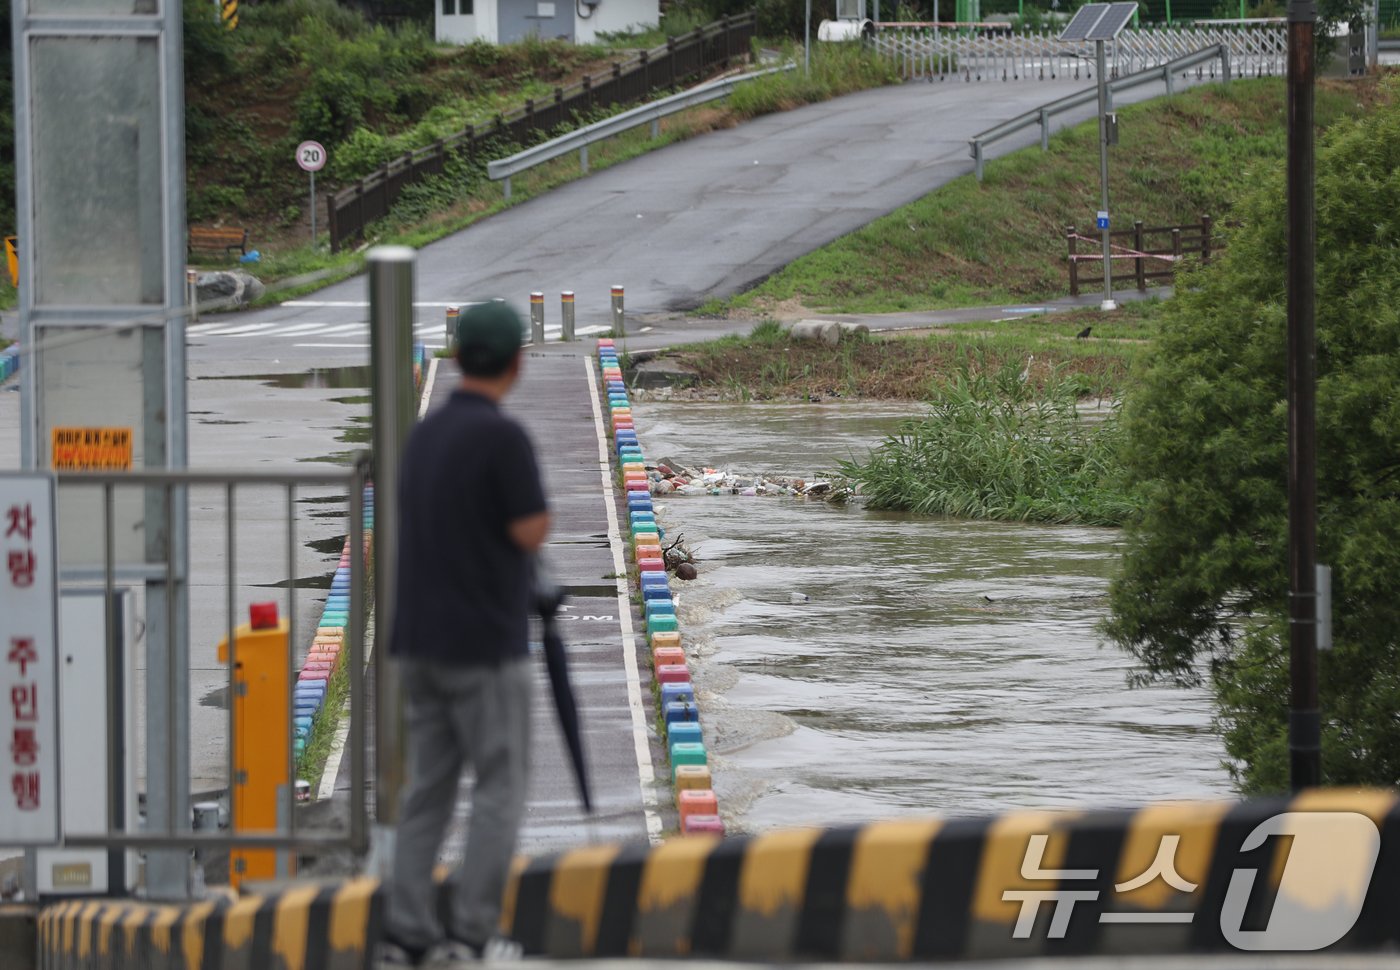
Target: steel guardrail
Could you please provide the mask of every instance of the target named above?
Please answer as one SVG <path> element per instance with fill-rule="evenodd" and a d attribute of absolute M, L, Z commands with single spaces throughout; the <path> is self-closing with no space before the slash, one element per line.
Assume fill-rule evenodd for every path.
<path fill-rule="evenodd" d="M 735 58 L 747 59 L 758 21 L 753 11 L 724 17 L 687 33 L 667 39 L 665 44 L 613 63 L 610 70 L 587 75 L 569 85 L 554 88 L 552 96 L 526 100 L 524 105 L 401 155 L 326 197 L 332 252 L 338 252 L 354 240 L 363 239 L 366 227 L 387 215 L 405 187 L 424 178 L 445 173 L 450 156 L 474 160 L 533 140 L 602 109 L 639 102 L 659 90 L 671 90 L 730 65 Z"/>
<path fill-rule="evenodd" d="M 1048 150 L 1050 117 L 1097 100 L 1097 90 L 1091 87 L 1048 103 L 979 133 L 969 140 L 971 154 L 975 163 L 975 175 L 978 182 L 983 180 L 986 147 L 1037 123 L 1041 129 L 1041 150 Z M 1176 71 L 1182 71 L 1217 59 L 1221 60 L 1223 80 L 1230 80 L 1230 51 L 1225 45 L 1213 45 L 1163 64 L 1109 81 L 1107 85 L 1110 95 L 1146 84 L 1161 81 L 1165 83 L 1169 95 L 1174 93 L 1173 76 Z"/>
<path fill-rule="evenodd" d="M 581 172 L 588 173 L 587 146 L 649 123 L 653 125 L 653 138 L 659 133 L 655 127 L 662 118 L 702 104 L 728 97 L 741 82 L 794 69 L 795 63 L 717 80 L 629 110 L 524 150 L 506 158 L 488 162 L 487 175 L 493 181 L 504 181 L 505 199 L 511 198 L 511 177 L 574 151 L 579 151 Z"/>

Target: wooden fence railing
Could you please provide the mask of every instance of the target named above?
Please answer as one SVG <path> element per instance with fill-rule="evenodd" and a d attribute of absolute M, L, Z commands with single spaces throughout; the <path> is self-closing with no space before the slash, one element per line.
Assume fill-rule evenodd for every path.
<path fill-rule="evenodd" d="M 365 227 L 386 215 L 406 185 L 445 171 L 449 156 L 453 153 L 486 161 L 488 152 L 504 156 L 578 119 L 588 120 L 593 110 L 641 101 L 656 91 L 668 89 L 693 80 L 748 55 L 755 32 L 755 14 L 750 12 L 726 18 L 668 40 L 667 45 L 640 53 L 629 61 L 614 63 L 609 72 L 588 76 L 568 87 L 556 88 L 551 99 L 537 102 L 529 99 L 524 105 L 483 125 L 474 126 L 404 155 L 329 196 L 328 203 L 331 248 L 334 252 L 363 237 Z"/>
<path fill-rule="evenodd" d="M 1112 281 L 1115 287 L 1130 284 L 1141 290 L 1147 290 L 1149 280 L 1170 280 L 1174 278 L 1176 265 L 1185 257 L 1199 256 L 1203 263 L 1209 263 L 1213 252 L 1212 233 L 1213 219 L 1206 214 L 1198 224 L 1161 227 L 1145 227 L 1141 221 L 1135 222 L 1132 229 L 1109 232 L 1113 258 Z M 1066 229 L 1070 294 L 1077 297 L 1082 286 L 1091 289 L 1103 286 L 1103 269 L 1085 276 L 1080 264 L 1103 264 L 1101 237 L 1097 232 L 1092 236 L 1081 235 L 1073 225 Z M 1120 273 L 1119 264 L 1127 267 Z"/>

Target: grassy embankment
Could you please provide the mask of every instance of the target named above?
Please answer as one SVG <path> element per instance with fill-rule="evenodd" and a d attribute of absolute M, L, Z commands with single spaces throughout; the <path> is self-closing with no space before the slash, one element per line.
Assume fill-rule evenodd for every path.
<path fill-rule="evenodd" d="M 989 163 L 983 184 L 968 175 L 796 261 L 751 291 L 704 309 L 742 316 L 903 311 L 1045 299 L 1068 294 L 1064 227 L 1097 209 L 1096 124 L 1091 121 L 1053 136 L 1048 153 L 1032 147 Z M 1033 355 L 1027 376 L 1032 387 L 1050 387 L 1053 374 L 1070 382 L 1081 396 L 1117 397 L 1126 389 L 1133 361 L 1152 343 L 1159 303 L 1127 303 L 1111 315 L 1093 309 L 982 323 L 958 324 L 906 337 L 844 342 L 835 350 L 793 341 L 775 329 L 681 349 L 671 356 L 697 370 L 699 387 L 740 399 L 809 399 L 835 396 L 925 400 L 965 364 L 996 370 L 1013 363 L 1019 374 Z M 1282 81 L 1264 78 L 1210 86 L 1122 109 L 1122 139 L 1112 158 L 1113 191 L 1120 222 L 1140 218 L 1151 226 L 1190 222 L 1209 212 L 1221 226 L 1231 217 L 1231 202 L 1265 167 L 1281 164 L 1285 147 Z M 1322 127 L 1369 110 L 1381 96 L 1374 78 L 1359 82 L 1327 82 L 1318 86 L 1317 115 Z M 1074 339 L 1085 325 L 1094 328 L 1089 339 Z"/>
<path fill-rule="evenodd" d="M 1088 228 L 1099 205 L 1097 126 L 1091 122 L 1054 135 L 1047 153 L 1031 148 L 988 162 L 983 184 L 966 176 L 790 264 L 747 293 L 702 307 L 701 313 L 808 315 L 817 312 L 872 313 L 969 306 L 1067 295 L 1065 228 L 1070 224 Z M 1263 167 L 1280 163 L 1285 147 L 1284 88 L 1281 79 L 1259 79 L 1197 87 L 1174 97 L 1120 108 L 1120 143 L 1112 150 L 1110 183 L 1116 228 L 1130 228 L 1135 219 L 1151 226 L 1193 223 L 1207 213 L 1220 225 L 1230 218 L 1231 203 Z M 1379 94 L 1375 77 L 1360 82 L 1324 81 L 1317 86 L 1316 111 L 1320 128 L 1368 110 Z"/>
<path fill-rule="evenodd" d="M 1129 303 L 1111 316 L 1094 310 L 952 326 L 914 336 L 855 338 L 834 349 L 792 340 L 774 324 L 760 324 L 751 335 L 678 350 L 673 357 L 695 369 L 700 387 L 740 399 L 862 397 L 928 401 L 928 416 L 908 422 L 865 461 L 842 466 L 872 507 L 984 518 L 1118 525 L 1134 506 L 1121 484 L 1116 415 L 1086 423 L 1076 406 L 1086 395 L 1115 399 L 1131 393 L 1134 361 L 1150 350 L 1164 303 Z M 796 262 L 726 307 L 804 315 L 826 309 L 849 312 L 920 309 L 1052 297 L 1065 293 L 1063 226 L 1078 213 L 1093 212 L 1095 126 L 1092 122 L 1053 138 L 1049 154 L 1032 148 L 992 163 L 982 186 L 968 176 Z M 1187 222 L 1203 211 L 1228 221 L 1231 201 L 1263 167 L 1280 164 L 1284 150 L 1281 82 L 1253 81 L 1208 88 L 1124 110 L 1124 143 L 1113 158 L 1118 211 L 1152 224 Z M 1375 83 L 1325 85 L 1318 92 L 1318 117 L 1324 125 L 1364 112 L 1378 99 Z M 1074 336 L 1086 325 L 1094 329 L 1086 340 Z"/>

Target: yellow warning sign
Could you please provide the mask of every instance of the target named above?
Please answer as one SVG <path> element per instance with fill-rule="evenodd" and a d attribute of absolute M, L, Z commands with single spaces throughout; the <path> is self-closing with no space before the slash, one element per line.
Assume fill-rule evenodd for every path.
<path fill-rule="evenodd" d="M 51 464 L 55 471 L 99 471 L 130 470 L 132 466 L 132 428 L 75 427 L 57 427 L 51 430 Z"/>

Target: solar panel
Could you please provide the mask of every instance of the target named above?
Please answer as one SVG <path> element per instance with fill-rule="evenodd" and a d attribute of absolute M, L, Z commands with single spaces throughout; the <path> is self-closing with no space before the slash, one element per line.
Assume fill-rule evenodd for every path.
<path fill-rule="evenodd" d="M 1066 26 L 1058 38 L 1062 41 L 1112 40 L 1128 24 L 1137 9 L 1137 2 L 1118 2 L 1114 3 L 1093 3 L 1082 6 Z"/>
<path fill-rule="evenodd" d="M 1110 5 L 1106 3 L 1090 3 L 1081 7 L 1066 26 L 1059 37 L 1060 41 L 1076 41 L 1086 39 L 1090 30 L 1099 20 L 1108 9 Z"/>
<path fill-rule="evenodd" d="M 1090 40 L 1112 40 L 1125 28 L 1137 10 L 1137 2 L 1116 2 L 1108 5 L 1107 11 L 1090 30 L 1085 39 Z"/>

